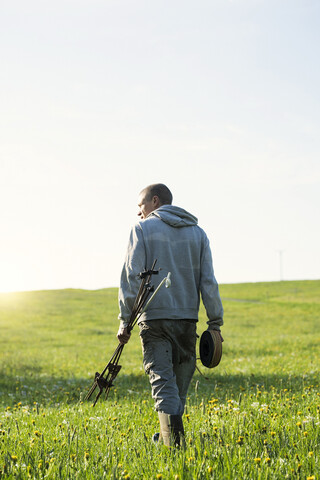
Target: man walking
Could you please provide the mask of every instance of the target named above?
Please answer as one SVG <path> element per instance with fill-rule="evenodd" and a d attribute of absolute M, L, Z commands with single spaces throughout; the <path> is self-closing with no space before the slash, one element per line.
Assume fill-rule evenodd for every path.
<path fill-rule="evenodd" d="M 196 326 L 201 295 L 208 319 L 208 328 L 219 331 L 223 323 L 223 310 L 217 282 L 214 275 L 211 252 L 208 239 L 204 231 L 199 227 L 197 218 L 181 208 L 172 205 L 172 194 L 164 184 L 155 184 L 146 187 L 139 195 L 139 216 L 141 220 L 132 228 L 125 261 L 121 276 L 121 283 L 119 292 L 120 326 L 117 336 L 120 343 L 127 343 L 130 337 L 126 329 L 133 305 L 139 286 L 139 272 L 151 267 L 153 260 L 157 258 L 157 266 L 161 267 L 160 280 L 171 271 L 172 288 L 160 290 L 151 305 L 139 319 L 140 336 L 142 345 L 144 369 L 149 376 L 155 408 L 158 412 L 160 424 L 160 435 L 165 445 L 180 445 L 180 437 L 184 435 L 182 417 L 185 405 L 187 392 L 196 364 Z"/>

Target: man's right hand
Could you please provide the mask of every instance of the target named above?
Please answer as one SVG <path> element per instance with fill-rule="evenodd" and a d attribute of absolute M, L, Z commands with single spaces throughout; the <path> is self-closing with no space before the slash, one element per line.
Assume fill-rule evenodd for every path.
<path fill-rule="evenodd" d="M 129 339 L 130 339 L 131 333 L 128 333 L 127 328 L 120 327 L 117 334 L 117 338 L 120 344 L 124 344 L 128 343 Z"/>

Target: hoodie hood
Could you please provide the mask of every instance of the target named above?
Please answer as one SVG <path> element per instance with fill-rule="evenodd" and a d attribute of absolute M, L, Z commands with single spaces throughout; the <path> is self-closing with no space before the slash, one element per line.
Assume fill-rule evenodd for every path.
<path fill-rule="evenodd" d="M 194 226 L 198 224 L 198 219 L 194 216 L 182 208 L 170 205 L 163 205 L 156 210 L 152 212 L 148 217 L 155 216 L 159 218 L 164 222 L 173 227 L 179 228 L 184 227 L 190 226 Z"/>

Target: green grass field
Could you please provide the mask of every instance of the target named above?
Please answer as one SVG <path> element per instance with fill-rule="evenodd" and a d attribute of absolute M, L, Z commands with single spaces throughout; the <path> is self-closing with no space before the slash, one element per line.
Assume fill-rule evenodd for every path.
<path fill-rule="evenodd" d="M 100 400 L 95 408 L 81 400 L 93 381 L 94 373 L 105 366 L 117 345 L 118 309 L 116 288 L 95 291 L 71 290 L 32 292 L 0 295 L 0 478 L 177 479 L 319 479 L 320 433 L 320 392 L 319 388 L 320 344 L 320 281 L 296 281 L 219 286 L 225 310 L 223 356 L 217 369 L 205 369 L 198 360 L 202 376 L 197 370 L 191 384 L 184 420 L 187 445 L 186 449 L 172 451 L 151 442 L 152 434 L 158 430 L 158 419 L 153 407 L 148 379 L 143 371 L 139 336 L 136 328 L 121 358 L 122 369 L 108 400 Z M 206 327 L 205 313 L 201 308 L 198 330 L 199 335 Z"/>

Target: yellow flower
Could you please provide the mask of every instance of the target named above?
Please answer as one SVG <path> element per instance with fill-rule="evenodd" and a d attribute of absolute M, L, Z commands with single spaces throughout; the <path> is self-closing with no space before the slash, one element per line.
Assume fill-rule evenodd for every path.
<path fill-rule="evenodd" d="M 310 451 L 308 454 L 309 457 L 313 457 L 313 451 Z"/>
<path fill-rule="evenodd" d="M 87 452 L 85 452 L 84 457 L 86 460 L 89 458 L 89 453 Z"/>
<path fill-rule="evenodd" d="M 211 474 L 213 472 L 213 468 L 212 467 L 208 467 L 208 473 Z"/>
<path fill-rule="evenodd" d="M 254 460 L 255 464 L 259 465 L 261 462 L 261 458 L 260 457 L 256 457 Z"/>
<path fill-rule="evenodd" d="M 162 474 L 157 474 L 156 477 L 158 480 L 161 480 L 162 478 Z"/>
<path fill-rule="evenodd" d="M 11 456 L 11 460 L 13 461 L 17 461 L 18 458 L 16 457 L 18 456 L 12 455 Z"/>
<path fill-rule="evenodd" d="M 313 474 L 312 476 L 308 476 L 307 479 L 308 480 L 315 480 L 315 476 Z"/>
<path fill-rule="evenodd" d="M 303 433 L 304 437 L 307 437 L 308 436 L 308 432 L 306 431 Z"/>
<path fill-rule="evenodd" d="M 267 457 L 266 459 L 265 457 L 265 463 L 268 464 L 271 462 L 271 458 Z"/>
<path fill-rule="evenodd" d="M 302 427 L 302 423 L 301 422 L 297 422 L 296 425 L 297 427 L 301 428 Z"/>

